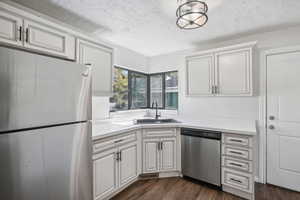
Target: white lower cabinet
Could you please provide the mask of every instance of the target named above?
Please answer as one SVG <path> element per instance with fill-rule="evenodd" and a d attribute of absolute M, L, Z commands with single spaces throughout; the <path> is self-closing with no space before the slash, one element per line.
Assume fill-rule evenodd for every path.
<path fill-rule="evenodd" d="M 143 173 L 151 173 L 171 171 L 175 171 L 178 169 L 177 166 L 177 141 L 178 137 L 163 137 L 161 136 L 157 137 L 155 136 L 153 137 L 148 133 L 153 132 L 153 129 L 145 129 L 143 133 L 143 169 Z M 174 135 L 176 136 L 176 129 L 172 129 Z M 161 130 L 164 131 L 166 130 Z"/>
<path fill-rule="evenodd" d="M 223 190 L 230 193 L 240 196 L 246 199 L 254 199 L 254 172 L 253 165 L 254 161 L 253 150 L 254 143 L 255 141 L 253 136 L 247 136 L 234 134 L 224 133 L 222 135 L 222 180 Z"/>
<path fill-rule="evenodd" d="M 161 155 L 160 163 L 161 163 L 160 167 L 160 171 L 167 171 L 176 170 L 176 159 L 177 155 L 176 146 L 176 138 L 162 138 L 161 141 L 161 151 L 160 155 Z"/>
<path fill-rule="evenodd" d="M 126 185 L 132 181 L 133 180 L 137 178 L 138 174 L 138 159 L 137 144 L 135 143 L 131 143 L 133 144 L 126 145 L 119 148 L 119 174 L 119 186 L 122 187 Z"/>
<path fill-rule="evenodd" d="M 113 195 L 137 179 L 140 172 L 140 146 L 137 140 L 126 143 L 126 138 L 133 138 L 138 134 L 135 133 L 131 133 L 124 137 L 123 136 L 118 138 L 114 137 L 110 139 L 105 139 L 101 141 L 94 144 L 94 147 L 101 146 L 99 153 L 99 148 L 94 148 L 93 163 L 93 172 L 94 200 L 98 200 L 109 199 Z M 111 140 L 114 146 L 110 145 L 105 145 Z"/>
<path fill-rule="evenodd" d="M 159 171 L 159 144 L 160 140 L 158 139 L 145 139 L 143 142 L 143 173 L 154 173 Z"/>
<path fill-rule="evenodd" d="M 110 194 L 116 190 L 117 188 L 117 164 L 118 164 L 116 160 L 117 149 L 112 149 L 98 154 L 94 156 L 93 166 L 94 174 L 94 200 L 102 199 L 104 197 Z"/>

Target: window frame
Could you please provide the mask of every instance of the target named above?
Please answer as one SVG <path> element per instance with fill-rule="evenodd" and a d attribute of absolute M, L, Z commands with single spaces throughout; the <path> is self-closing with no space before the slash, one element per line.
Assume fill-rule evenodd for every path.
<path fill-rule="evenodd" d="M 116 65 L 112 66 L 115 68 L 123 69 L 121 70 L 126 70 L 128 73 L 128 108 L 123 110 L 119 110 L 113 111 L 110 112 L 126 111 L 130 110 L 147 109 L 152 108 L 151 102 L 151 76 L 160 75 L 162 75 L 162 106 L 157 108 L 160 109 L 166 109 L 166 101 L 165 103 L 166 97 L 166 74 L 170 73 L 175 72 L 177 73 L 177 77 L 178 79 L 178 70 L 172 70 L 164 72 L 152 73 L 147 73 L 141 72 Z M 146 107 L 132 108 L 132 74 L 139 74 L 145 76 L 147 80 L 147 87 L 146 102 Z M 178 110 L 178 106 L 176 109 L 171 109 L 167 108 L 167 110 Z M 177 82 L 177 86 L 178 88 L 178 84 Z M 114 84 L 114 82 L 111 83 Z M 178 93 L 180 92 L 178 91 L 177 91 Z"/>

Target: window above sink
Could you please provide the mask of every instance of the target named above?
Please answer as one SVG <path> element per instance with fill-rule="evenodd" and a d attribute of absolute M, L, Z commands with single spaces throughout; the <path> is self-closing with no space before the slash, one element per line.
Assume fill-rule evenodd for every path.
<path fill-rule="evenodd" d="M 113 94 L 113 97 L 110 98 L 110 111 L 112 112 L 128 110 L 143 109 L 151 108 L 152 102 L 158 102 L 159 109 L 173 110 L 177 110 L 178 106 L 178 72 L 174 71 L 164 72 L 152 74 L 147 74 L 115 66 L 114 69 Z"/>

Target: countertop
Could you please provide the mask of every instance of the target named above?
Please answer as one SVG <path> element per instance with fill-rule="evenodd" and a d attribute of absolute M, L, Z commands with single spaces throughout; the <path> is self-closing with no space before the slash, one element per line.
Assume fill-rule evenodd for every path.
<path fill-rule="evenodd" d="M 251 120 L 222 119 L 198 120 L 194 120 L 177 117 L 172 117 L 181 123 L 175 123 L 153 124 L 135 124 L 134 119 L 130 118 L 115 118 L 105 120 L 101 120 L 93 122 L 92 128 L 93 136 L 93 140 L 96 140 L 111 136 L 117 135 L 122 133 L 139 129 L 144 128 L 165 128 L 169 127 L 184 128 L 190 128 L 199 129 L 212 130 L 229 133 L 245 135 L 256 135 L 256 122 Z"/>

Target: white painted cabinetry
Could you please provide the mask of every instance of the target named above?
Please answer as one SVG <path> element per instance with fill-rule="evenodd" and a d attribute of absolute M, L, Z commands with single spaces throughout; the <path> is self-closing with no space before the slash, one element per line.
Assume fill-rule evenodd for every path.
<path fill-rule="evenodd" d="M 144 129 L 143 132 L 143 174 L 149 173 L 153 173 L 171 171 L 177 171 L 179 169 L 177 160 L 178 154 L 178 140 L 179 136 L 177 134 L 177 129 L 172 129 Z M 166 135 L 163 134 L 165 131 Z"/>
<path fill-rule="evenodd" d="M 143 142 L 143 172 L 146 173 L 151 173 L 158 172 L 159 170 L 159 154 L 160 152 L 159 147 L 160 143 L 160 139 L 144 139 Z"/>
<path fill-rule="evenodd" d="M 252 48 L 245 48 L 247 49 L 242 49 L 230 51 L 226 51 L 220 52 L 215 54 L 216 62 L 215 69 L 216 79 L 215 84 L 216 88 L 216 92 L 218 95 L 231 96 L 252 95 Z"/>
<path fill-rule="evenodd" d="M 213 54 L 208 54 L 210 55 L 205 55 L 197 57 L 189 58 L 187 61 L 187 94 L 190 95 L 213 95 L 212 91 L 214 84 L 214 58 Z"/>
<path fill-rule="evenodd" d="M 14 45 L 18 46 L 22 46 L 22 37 L 23 33 L 22 30 L 23 22 L 22 18 L 5 11 L 6 10 L 0 10 L 0 42 Z"/>
<path fill-rule="evenodd" d="M 60 30 L 50 26 L 28 20 L 24 20 L 24 46 L 30 49 L 34 49 L 39 51 L 43 51 L 52 54 L 61 56 L 70 59 L 75 60 L 75 37 L 72 36 Z"/>
<path fill-rule="evenodd" d="M 138 174 L 138 150 L 137 143 L 135 142 L 127 145 L 121 146 L 119 149 L 119 187 L 122 187 L 126 185 L 137 178 Z"/>
<path fill-rule="evenodd" d="M 111 197 L 114 193 L 119 191 L 137 179 L 139 174 L 141 170 L 140 164 L 141 156 L 140 151 L 140 146 L 137 132 L 128 132 L 130 133 L 125 133 L 121 136 L 111 137 L 104 139 L 99 140 L 101 141 L 96 141 L 93 147 L 94 154 L 93 159 L 94 166 L 93 171 L 94 200 L 98 200 L 107 199 Z"/>
<path fill-rule="evenodd" d="M 192 56 L 188 56 L 186 59 L 187 84 L 186 93 L 189 96 L 253 96 L 252 75 L 252 57 L 254 44 L 256 43 L 252 42 L 251 43 L 241 44 L 233 46 L 216 49 L 200 52 Z"/>
<path fill-rule="evenodd" d="M 60 30 L 58 25 L 55 27 L 50 26 L 47 24 L 41 23 L 26 19 L 21 16 L 5 10 L 0 10 L 0 42 L 10 45 L 17 46 L 28 49 L 52 55 L 74 60 L 75 58 L 75 37 L 65 32 Z"/>
<path fill-rule="evenodd" d="M 161 155 L 160 164 L 160 171 L 169 171 L 176 170 L 177 165 L 176 167 L 177 160 L 176 162 L 177 152 L 177 145 L 176 138 L 172 137 L 174 138 L 161 138 L 161 150 L 160 157 Z"/>
<path fill-rule="evenodd" d="M 254 171 L 253 167 L 254 159 L 253 152 L 254 140 L 253 136 L 247 136 L 234 134 L 224 133 L 222 135 L 222 180 L 223 190 L 225 191 L 247 199 L 254 199 Z"/>
<path fill-rule="evenodd" d="M 79 39 L 77 41 L 77 61 L 82 64 L 91 65 L 92 69 L 93 78 L 92 83 L 93 92 L 93 96 L 110 96 L 112 93 L 112 70 L 113 54 L 113 50 L 110 48 Z"/>
<path fill-rule="evenodd" d="M 93 162 L 93 168 L 94 190 L 94 200 L 102 199 L 103 197 L 107 196 L 112 193 L 117 189 L 117 166 L 118 162 L 116 161 L 117 149 L 115 148 L 116 149 L 111 149 L 98 154 L 94 155 Z"/>

